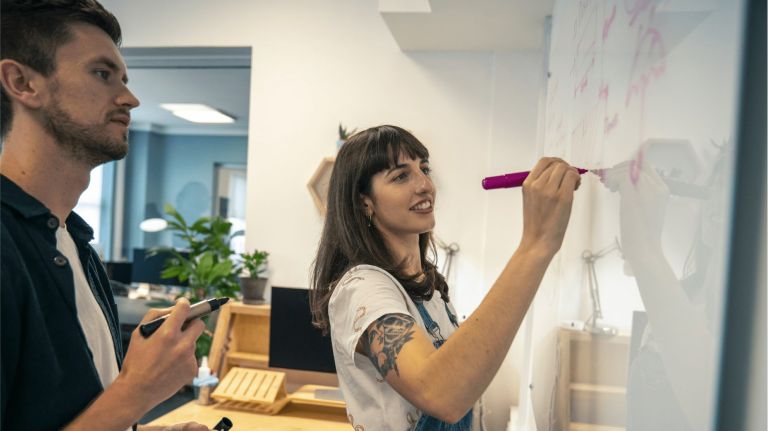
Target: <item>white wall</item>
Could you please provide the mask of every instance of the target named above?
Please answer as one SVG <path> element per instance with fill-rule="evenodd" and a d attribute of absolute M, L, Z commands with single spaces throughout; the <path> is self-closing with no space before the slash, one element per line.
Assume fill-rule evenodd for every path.
<path fill-rule="evenodd" d="M 540 53 L 520 53 L 516 54 L 496 54 L 495 59 L 494 97 L 491 115 L 491 143 L 487 156 L 488 173 L 499 173 L 529 169 L 534 164 L 537 132 L 537 104 L 541 79 L 542 62 Z M 461 306 L 474 309 L 491 286 L 518 244 L 522 233 L 522 195 L 520 189 L 484 192 L 485 220 L 483 255 L 481 257 L 483 282 L 473 292 L 459 292 L 460 296 L 456 298 Z M 523 357 L 522 327 L 505 361 L 488 390 L 486 405 L 490 411 L 489 430 L 503 429 L 509 414 L 509 404 L 517 405 Z"/>
<path fill-rule="evenodd" d="M 467 315 L 475 308 L 518 243 L 522 226 L 520 191 L 483 192 L 479 183 L 483 176 L 529 167 L 533 164 L 540 63 L 539 53 L 402 53 L 379 15 L 376 0 L 321 2 L 222 1 L 214 3 L 201 0 L 131 1 L 105 0 L 104 5 L 118 17 L 123 27 L 125 47 L 198 46 L 253 46 L 248 163 L 247 247 L 269 250 L 271 284 L 305 287 L 323 223 L 305 186 L 323 157 L 334 155 L 337 123 L 360 128 L 391 122 L 409 129 L 429 147 L 438 191 L 436 234 L 446 242 L 456 242 L 461 246 L 451 279 L 452 297 L 461 316 Z M 514 349 L 491 388 L 487 403 L 491 410 L 489 429 L 501 429 L 507 421 L 510 403 L 516 402 L 520 348 Z"/>

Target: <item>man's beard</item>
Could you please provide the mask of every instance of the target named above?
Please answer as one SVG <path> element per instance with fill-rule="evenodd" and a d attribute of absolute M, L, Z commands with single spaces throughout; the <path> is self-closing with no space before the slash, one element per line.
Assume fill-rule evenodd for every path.
<path fill-rule="evenodd" d="M 54 98 L 51 105 L 44 110 L 44 125 L 46 129 L 55 139 L 61 147 L 77 160 L 84 162 L 93 167 L 115 160 L 119 160 L 125 157 L 128 151 L 127 130 L 120 139 L 116 139 L 110 136 L 107 130 L 110 121 L 106 118 L 104 123 L 87 125 L 77 123 L 72 118 L 61 106 L 57 98 Z"/>

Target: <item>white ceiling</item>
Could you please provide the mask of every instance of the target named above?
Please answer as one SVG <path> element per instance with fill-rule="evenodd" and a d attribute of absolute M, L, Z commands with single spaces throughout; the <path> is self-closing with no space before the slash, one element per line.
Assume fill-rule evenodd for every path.
<path fill-rule="evenodd" d="M 541 50 L 543 38 L 543 24 L 546 17 L 552 14 L 554 0 L 379 0 L 379 11 L 402 50 L 460 50 L 467 51 Z"/>
<path fill-rule="evenodd" d="M 248 125 L 250 77 L 250 48 L 124 48 L 122 51 L 128 65 L 129 88 L 141 100 L 141 105 L 132 111 L 132 130 L 150 130 L 160 133 L 173 134 L 220 135 L 247 135 Z M 205 125 L 193 123 L 175 116 L 160 107 L 160 103 L 203 103 L 235 117 L 235 123 Z"/>
<path fill-rule="evenodd" d="M 129 87 L 140 100 L 141 105 L 132 111 L 132 130 L 153 130 L 160 133 L 177 134 L 228 134 L 246 135 L 248 126 L 250 69 L 148 69 L 130 68 L 129 73 Z M 160 103 L 202 103 L 235 117 L 236 122 L 229 124 L 199 125 L 172 115 L 169 111 L 160 108 Z"/>
<path fill-rule="evenodd" d="M 132 112 L 132 130 L 148 130 L 170 134 L 194 134 L 247 135 L 248 127 L 251 52 L 250 48 L 122 48 L 129 68 L 129 87 L 141 101 L 141 106 Z M 539 50 L 542 44 L 544 19 L 552 12 L 554 0 L 379 0 L 380 14 L 403 51 L 418 50 L 496 51 L 512 50 Z M 198 125 L 176 117 L 158 106 L 162 103 L 203 103 L 235 116 L 237 122 L 227 125 Z"/>

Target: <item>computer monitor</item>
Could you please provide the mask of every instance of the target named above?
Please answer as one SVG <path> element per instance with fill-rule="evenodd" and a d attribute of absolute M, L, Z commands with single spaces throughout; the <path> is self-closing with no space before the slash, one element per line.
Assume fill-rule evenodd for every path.
<path fill-rule="evenodd" d="M 133 258 L 131 276 L 131 281 L 135 283 L 143 283 L 167 285 L 180 286 L 187 286 L 189 282 L 182 282 L 176 278 L 168 279 L 161 278 L 160 274 L 163 272 L 166 261 L 174 256 L 170 252 L 162 251 L 151 255 L 147 249 L 133 248 Z"/>
<path fill-rule="evenodd" d="M 336 373 L 330 337 L 322 335 L 319 329 L 315 328 L 311 322 L 312 318 L 309 303 L 309 290 L 301 288 L 271 287 L 271 307 L 269 349 L 269 368 L 281 368 L 330 373 Z"/>
<path fill-rule="evenodd" d="M 131 285 L 132 267 L 132 262 L 117 262 L 109 261 L 105 263 L 108 278 L 112 281 L 116 281 L 127 285 Z"/>

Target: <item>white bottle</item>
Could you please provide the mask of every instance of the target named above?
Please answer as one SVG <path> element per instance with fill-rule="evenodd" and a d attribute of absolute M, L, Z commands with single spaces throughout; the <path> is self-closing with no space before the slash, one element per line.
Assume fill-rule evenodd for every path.
<path fill-rule="evenodd" d="M 213 385 L 214 386 L 218 383 L 218 379 L 214 376 L 211 376 L 211 371 L 208 365 L 208 360 L 207 356 L 202 357 L 197 377 L 193 379 L 193 383 L 196 393 L 197 403 L 203 405 L 207 405 L 211 404 L 211 400 L 210 396 Z"/>
<path fill-rule="evenodd" d="M 208 358 L 207 356 L 203 356 L 201 360 L 201 364 L 198 371 L 197 377 L 198 381 L 202 381 L 206 379 L 211 376 L 211 371 L 208 365 Z"/>

